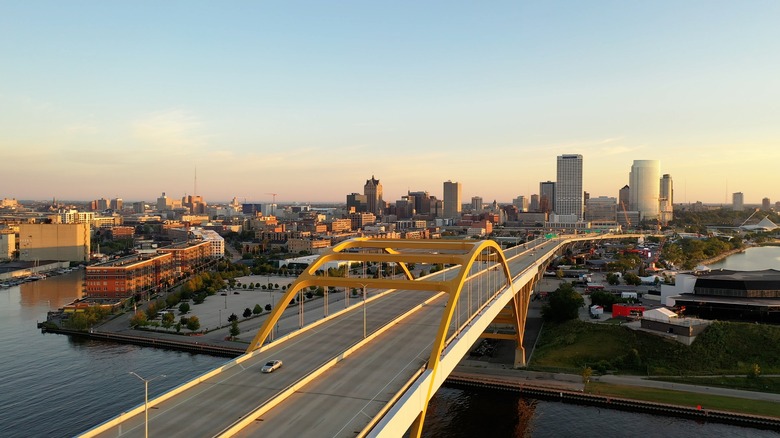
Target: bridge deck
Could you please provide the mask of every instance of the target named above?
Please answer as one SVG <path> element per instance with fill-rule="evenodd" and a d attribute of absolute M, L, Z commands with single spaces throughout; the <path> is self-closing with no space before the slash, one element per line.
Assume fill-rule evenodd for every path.
<path fill-rule="evenodd" d="M 443 294 L 415 291 L 397 291 L 372 300 L 367 306 L 369 334 L 397 319 L 399 315 L 427 300 L 431 301 L 342 360 L 259 418 L 241 432 L 241 436 L 304 436 L 316 430 L 318 436 L 355 436 L 418 371 L 427 359 L 446 299 Z M 363 316 L 361 306 L 355 306 L 353 310 L 331 319 L 292 338 L 264 350 L 168 400 L 159 403 L 150 412 L 149 433 L 161 436 L 216 436 L 236 421 L 273 399 L 281 392 L 362 340 Z M 558 242 L 542 242 L 537 248 L 510 259 L 524 249 L 516 247 L 506 252 L 513 277 L 555 249 Z M 467 321 L 469 308 L 475 307 L 476 294 L 488 296 L 477 290 L 490 284 L 485 275 L 475 275 L 471 281 L 473 293 L 461 294 L 459 315 L 450 326 L 450 334 L 456 330 L 456 323 Z M 138 414 L 96 436 L 143 436 L 143 410 Z M 259 369 L 268 359 L 283 359 L 284 367 L 271 374 L 262 375 Z"/>

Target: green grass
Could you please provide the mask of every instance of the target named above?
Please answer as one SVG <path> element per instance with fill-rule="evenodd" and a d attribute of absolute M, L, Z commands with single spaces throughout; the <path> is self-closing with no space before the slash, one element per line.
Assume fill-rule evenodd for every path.
<path fill-rule="evenodd" d="M 774 417 L 780 417 L 780 410 L 777 403 L 765 401 L 686 392 L 661 389 L 618 385 L 595 382 L 587 384 L 586 392 L 593 394 L 606 395 L 630 399 L 692 407 L 699 405 L 704 409 L 710 409 Z"/>
<path fill-rule="evenodd" d="M 665 381 L 677 383 L 728 388 L 773 393 L 780 393 L 780 377 L 760 377 L 756 378 L 738 377 L 715 376 L 697 377 L 690 376 L 688 377 L 663 377 L 653 378 L 653 380 Z"/>
<path fill-rule="evenodd" d="M 716 322 L 708 327 L 691 346 L 686 346 L 663 337 L 610 324 L 596 324 L 574 320 L 559 324 L 545 324 L 529 365 L 536 369 L 566 369 L 578 374 L 582 368 L 589 366 L 597 372 L 613 371 L 621 373 L 666 376 L 737 374 L 745 375 L 751 364 L 758 364 L 763 374 L 775 374 L 780 372 L 780 348 L 768 347 L 780 345 L 780 327 L 756 324 Z"/>

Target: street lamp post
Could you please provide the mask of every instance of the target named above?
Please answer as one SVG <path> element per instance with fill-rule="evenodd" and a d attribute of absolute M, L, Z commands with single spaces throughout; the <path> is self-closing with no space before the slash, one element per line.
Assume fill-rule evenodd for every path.
<path fill-rule="evenodd" d="M 130 374 L 136 377 L 144 382 L 145 390 L 145 400 L 144 404 L 145 418 L 145 437 L 148 438 L 148 383 L 158 378 L 163 378 L 167 375 L 161 375 L 154 377 L 150 379 L 145 379 L 136 373 L 131 371 Z"/>
<path fill-rule="evenodd" d="M 361 284 L 363 289 L 363 337 L 365 340 L 366 336 L 366 290 L 367 284 Z"/>

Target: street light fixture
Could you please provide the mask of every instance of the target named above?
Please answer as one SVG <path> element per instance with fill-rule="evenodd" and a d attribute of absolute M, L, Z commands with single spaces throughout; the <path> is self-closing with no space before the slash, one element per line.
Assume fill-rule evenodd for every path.
<path fill-rule="evenodd" d="M 364 340 L 366 337 L 366 291 L 367 284 L 361 284 L 361 285 L 363 289 L 363 336 Z"/>
<path fill-rule="evenodd" d="M 131 371 L 130 374 L 136 377 L 144 382 L 145 390 L 145 400 L 144 404 L 145 418 L 145 437 L 148 438 L 148 383 L 159 378 L 164 378 L 168 376 L 164 375 L 159 375 L 150 379 L 146 379 L 142 377 L 136 373 Z"/>

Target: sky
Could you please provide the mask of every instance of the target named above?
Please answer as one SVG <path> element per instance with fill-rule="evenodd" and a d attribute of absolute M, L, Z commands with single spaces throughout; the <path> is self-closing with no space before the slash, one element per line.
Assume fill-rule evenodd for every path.
<path fill-rule="evenodd" d="M 657 159 L 674 180 L 676 202 L 731 203 L 731 192 L 744 192 L 745 202 L 780 201 L 780 4 L 776 1 L 379 1 L 72 1 L 0 0 L 0 198 L 86 200 L 104 197 L 152 201 L 163 192 L 173 198 L 196 192 L 210 202 L 233 199 L 266 203 L 275 192 L 277 203 L 343 201 L 347 193 L 358 192 L 372 175 L 382 181 L 385 201 L 393 202 L 408 191 L 425 190 L 441 199 L 444 180 L 461 181 L 464 203 L 473 196 L 504 202 L 539 192 L 539 181 L 555 180 L 558 154 L 583 154 L 583 188 L 593 196 L 614 196 L 626 184 L 633 159 Z"/>

